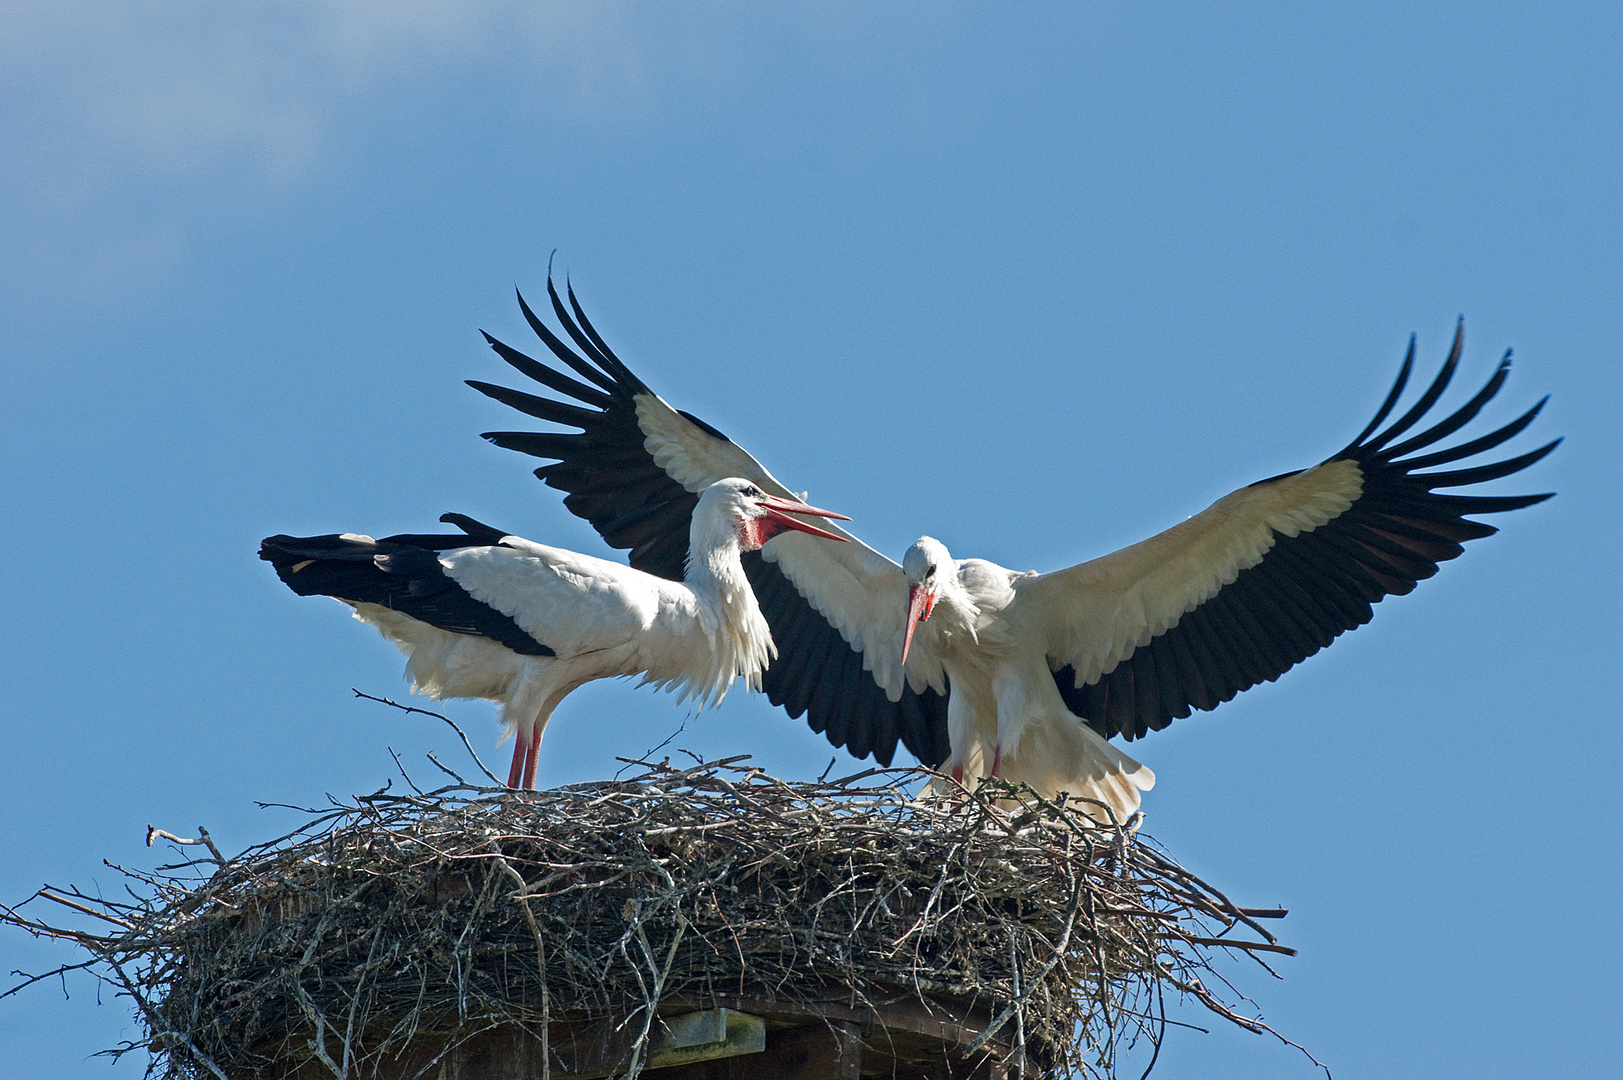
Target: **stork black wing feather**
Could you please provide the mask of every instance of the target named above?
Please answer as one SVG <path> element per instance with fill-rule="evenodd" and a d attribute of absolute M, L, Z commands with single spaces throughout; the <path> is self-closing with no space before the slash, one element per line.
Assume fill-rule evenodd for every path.
<path fill-rule="evenodd" d="M 467 380 L 467 385 L 484 394 L 530 416 L 555 423 L 583 428 L 590 423 L 591 410 L 569 405 L 550 399 L 474 380 Z"/>
<path fill-rule="evenodd" d="M 1368 437 L 1374 433 L 1390 413 L 1400 398 L 1412 373 L 1416 349 L 1417 339 L 1415 335 L 1411 334 L 1405 356 L 1400 368 L 1400 372 L 1382 405 L 1368 424 L 1350 444 L 1349 448 L 1362 444 Z"/>
<path fill-rule="evenodd" d="M 552 369 L 513 349 L 487 334 L 483 335 L 494 351 L 519 372 L 555 391 L 566 394 L 579 401 L 597 408 L 607 408 L 613 400 L 598 390 Z"/>
<path fill-rule="evenodd" d="M 1507 351 L 1487 383 L 1470 401 L 1439 423 L 1406 441 L 1383 451 L 1384 456 L 1389 459 L 1398 458 L 1416 449 L 1431 445 L 1463 427 L 1480 412 L 1481 408 L 1497 394 L 1509 374 L 1511 353 Z"/>
<path fill-rule="evenodd" d="M 521 293 L 517 293 L 518 303 L 529 326 L 558 358 L 578 373 L 607 391 L 615 391 L 617 381 L 600 371 L 589 362 L 579 357 L 553 333 L 528 305 Z M 493 348 L 496 343 L 492 340 Z"/>
<path fill-rule="evenodd" d="M 1365 449 L 1372 455 L 1399 435 L 1408 430 L 1426 414 L 1445 391 L 1457 369 L 1463 346 L 1463 319 L 1458 324 L 1448 356 L 1433 382 L 1406 414 L 1384 432 L 1373 437 Z"/>
<path fill-rule="evenodd" d="M 1411 472 L 1459 460 L 1496 447 L 1522 431 L 1535 419 L 1549 401 L 1547 394 L 1524 414 L 1505 426 L 1469 442 L 1442 451 L 1407 460 L 1406 466 Z"/>

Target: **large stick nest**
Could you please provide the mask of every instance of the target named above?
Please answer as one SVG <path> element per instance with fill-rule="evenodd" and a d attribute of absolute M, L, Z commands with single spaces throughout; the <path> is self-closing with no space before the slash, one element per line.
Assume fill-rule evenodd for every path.
<path fill-rule="evenodd" d="M 974 794 L 913 798 L 921 772 L 895 770 L 829 782 L 789 783 L 730 761 L 683 770 L 645 763 L 636 778 L 524 794 L 464 785 L 411 795 L 381 793 L 323 810 L 298 832 L 230 859 L 214 857 L 140 874 L 133 904 L 62 890 L 38 894 L 117 924 L 110 936 L 60 928 L 7 909 L 0 917 L 29 931 L 72 939 L 91 953 L 83 964 L 133 998 L 148 1039 L 153 1070 L 166 1078 L 276 1076 L 314 1058 L 340 1077 L 375 1076 L 388 1064 L 501 1027 L 519 1026 L 542 1039 L 564 1022 L 605 1021 L 644 1047 L 660 1002 L 705 1003 L 747 995 L 785 1001 L 894 1002 L 899 996 L 990 1019 L 975 1050 L 1005 1054 L 1025 1075 L 1111 1075 L 1125 1045 L 1162 1036 L 1167 992 L 1192 996 L 1225 1018 L 1259 1031 L 1261 1023 L 1233 1012 L 1207 987 L 1213 950 L 1288 952 L 1256 920 L 1284 914 L 1238 908 L 1129 830 L 1099 827 L 1081 808 L 989 783 Z"/>

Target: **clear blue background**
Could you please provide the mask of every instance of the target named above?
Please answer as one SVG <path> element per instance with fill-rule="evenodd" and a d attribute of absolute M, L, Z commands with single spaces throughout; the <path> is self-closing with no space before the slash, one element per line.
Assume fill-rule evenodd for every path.
<path fill-rule="evenodd" d="M 392 746 L 421 783 L 465 755 L 442 723 L 351 698 L 350 688 L 403 697 L 399 654 L 331 601 L 295 598 L 254 555 L 265 534 L 421 530 L 452 509 L 548 543 L 607 551 L 517 457 L 476 438 L 516 418 L 460 381 L 509 377 L 476 330 L 533 345 L 511 296 L 515 284 L 539 298 L 552 249 L 608 342 L 673 403 L 715 423 L 893 557 L 921 532 L 1016 568 L 1055 569 L 1151 535 L 1243 483 L 1318 461 L 1359 431 L 1385 393 L 1412 330 L 1429 375 L 1462 313 L 1469 333 L 1458 403 L 1514 345 L 1517 365 L 1489 424 L 1554 395 L 1523 448 L 1565 434 L 1555 456 L 1498 490 L 1561 492 L 1551 503 L 1493 519 L 1505 530 L 1284 678 L 1134 746 L 1161 779 L 1147 804 L 1149 833 L 1240 902 L 1290 907 L 1280 982 L 1245 964 L 1231 972 L 1269 1020 L 1342 1077 L 1603 1075 L 1618 1061 L 1619 763 L 1620 316 L 1623 297 L 1623 20 L 1616 4 L 1125 5 L 504 3 L 55 3 L 0 3 L 0 428 L 3 901 L 17 903 L 43 882 L 117 889 L 102 859 L 150 867 L 144 828 L 208 829 L 232 851 L 279 834 L 296 820 L 253 801 L 304 803 L 376 789 L 395 776 Z M 547 733 L 543 784 L 601 778 L 668 735 L 706 757 L 743 751 L 785 777 L 822 773 L 833 751 L 801 724 L 743 694 L 696 718 L 632 684 L 599 683 L 570 696 Z M 0 1054 L 9 1077 L 139 1076 L 139 1054 L 111 1068 L 86 1056 L 137 1032 L 127 1008 L 80 977 L 0 1002 Z M 1202 1078 L 1318 1075 L 1291 1047 L 1220 1026 L 1171 1032 L 1157 1076 Z M 71 951 L 0 932 L 0 970 L 49 968 Z M 451 708 L 499 771 L 490 706 Z"/>

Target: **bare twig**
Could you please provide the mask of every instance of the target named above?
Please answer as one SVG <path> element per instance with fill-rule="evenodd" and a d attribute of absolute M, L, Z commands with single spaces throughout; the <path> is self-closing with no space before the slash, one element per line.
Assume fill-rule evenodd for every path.
<path fill-rule="evenodd" d="M 180 845 L 205 845 L 217 865 L 224 866 L 226 861 L 204 827 L 198 826 L 198 838 L 183 838 L 148 824 L 146 836 L 146 846 L 151 847 L 155 839 L 161 838 Z"/>
<path fill-rule="evenodd" d="M 370 695 L 352 687 L 352 691 L 357 697 L 385 704 L 409 713 L 417 713 L 437 718 L 445 722 L 456 732 L 470 756 L 484 775 L 496 786 L 504 786 L 502 781 L 484 765 L 478 754 L 474 751 L 464 731 L 449 717 L 436 712 L 402 704 L 391 699 Z"/>

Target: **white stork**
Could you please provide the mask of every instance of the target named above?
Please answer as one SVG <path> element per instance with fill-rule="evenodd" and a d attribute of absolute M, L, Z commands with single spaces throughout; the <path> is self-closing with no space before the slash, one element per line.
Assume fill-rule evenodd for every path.
<path fill-rule="evenodd" d="M 534 787 L 539 742 L 553 710 L 568 693 L 594 679 L 641 674 L 643 683 L 680 690 L 682 700 L 719 704 L 737 676 L 753 690 L 776 654 L 773 640 L 741 566 L 741 553 L 757 551 L 777 534 L 791 530 L 836 540 L 845 538 L 787 515 L 843 516 L 764 492 L 748 479 L 722 478 L 707 486 L 693 508 L 686 536 L 685 575 L 677 582 L 611 562 L 515 537 L 456 513 L 440 518 L 463 529 L 462 535 L 398 535 L 378 540 L 355 533 L 298 538 L 278 534 L 263 541 L 260 555 L 298 595 L 330 595 L 352 606 L 356 617 L 374 626 L 405 653 L 414 689 L 435 698 L 479 698 L 503 703 L 502 722 L 516 739 L 508 786 Z"/>
<path fill-rule="evenodd" d="M 939 542 L 922 537 L 900 566 L 864 544 L 785 543 L 743 560 L 780 653 L 760 680 L 769 699 L 857 756 L 889 764 L 898 739 L 923 762 L 965 779 L 996 773 L 1047 794 L 1063 790 L 1102 801 L 1123 821 L 1137 808 L 1153 774 L 1106 741 L 1116 733 L 1132 740 L 1280 674 L 1372 616 L 1371 605 L 1387 595 L 1407 593 L 1471 540 L 1497 531 L 1464 516 L 1522 508 L 1550 497 L 1437 494 L 1517 472 L 1547 455 L 1559 440 L 1517 457 L 1449 471 L 1419 472 L 1489 451 L 1525 429 L 1545 402 L 1503 427 L 1454 446 L 1421 453 L 1468 424 L 1506 381 L 1508 352 L 1478 395 L 1430 428 L 1399 441 L 1437 403 L 1459 363 L 1463 334 L 1459 330 L 1439 375 L 1403 417 L 1376 433 L 1401 396 L 1413 366 L 1413 338 L 1394 387 L 1370 424 L 1346 447 L 1312 468 L 1263 480 L 1226 496 L 1205 511 L 1147 541 L 1048 575 L 1013 572 L 982 560 L 954 561 Z M 719 430 L 663 401 L 610 351 L 569 289 L 566 308 L 549 276 L 551 307 L 575 348 L 565 343 L 518 297 L 525 319 L 573 377 L 485 336 L 504 361 L 559 396 L 545 397 L 475 381 L 469 384 L 498 401 L 576 432 L 492 432 L 484 436 L 500 446 L 557 462 L 535 472 L 614 547 L 630 549 L 631 565 L 666 578 L 680 574 L 697 493 L 719 476 L 740 475 L 783 497 L 790 490 Z"/>

